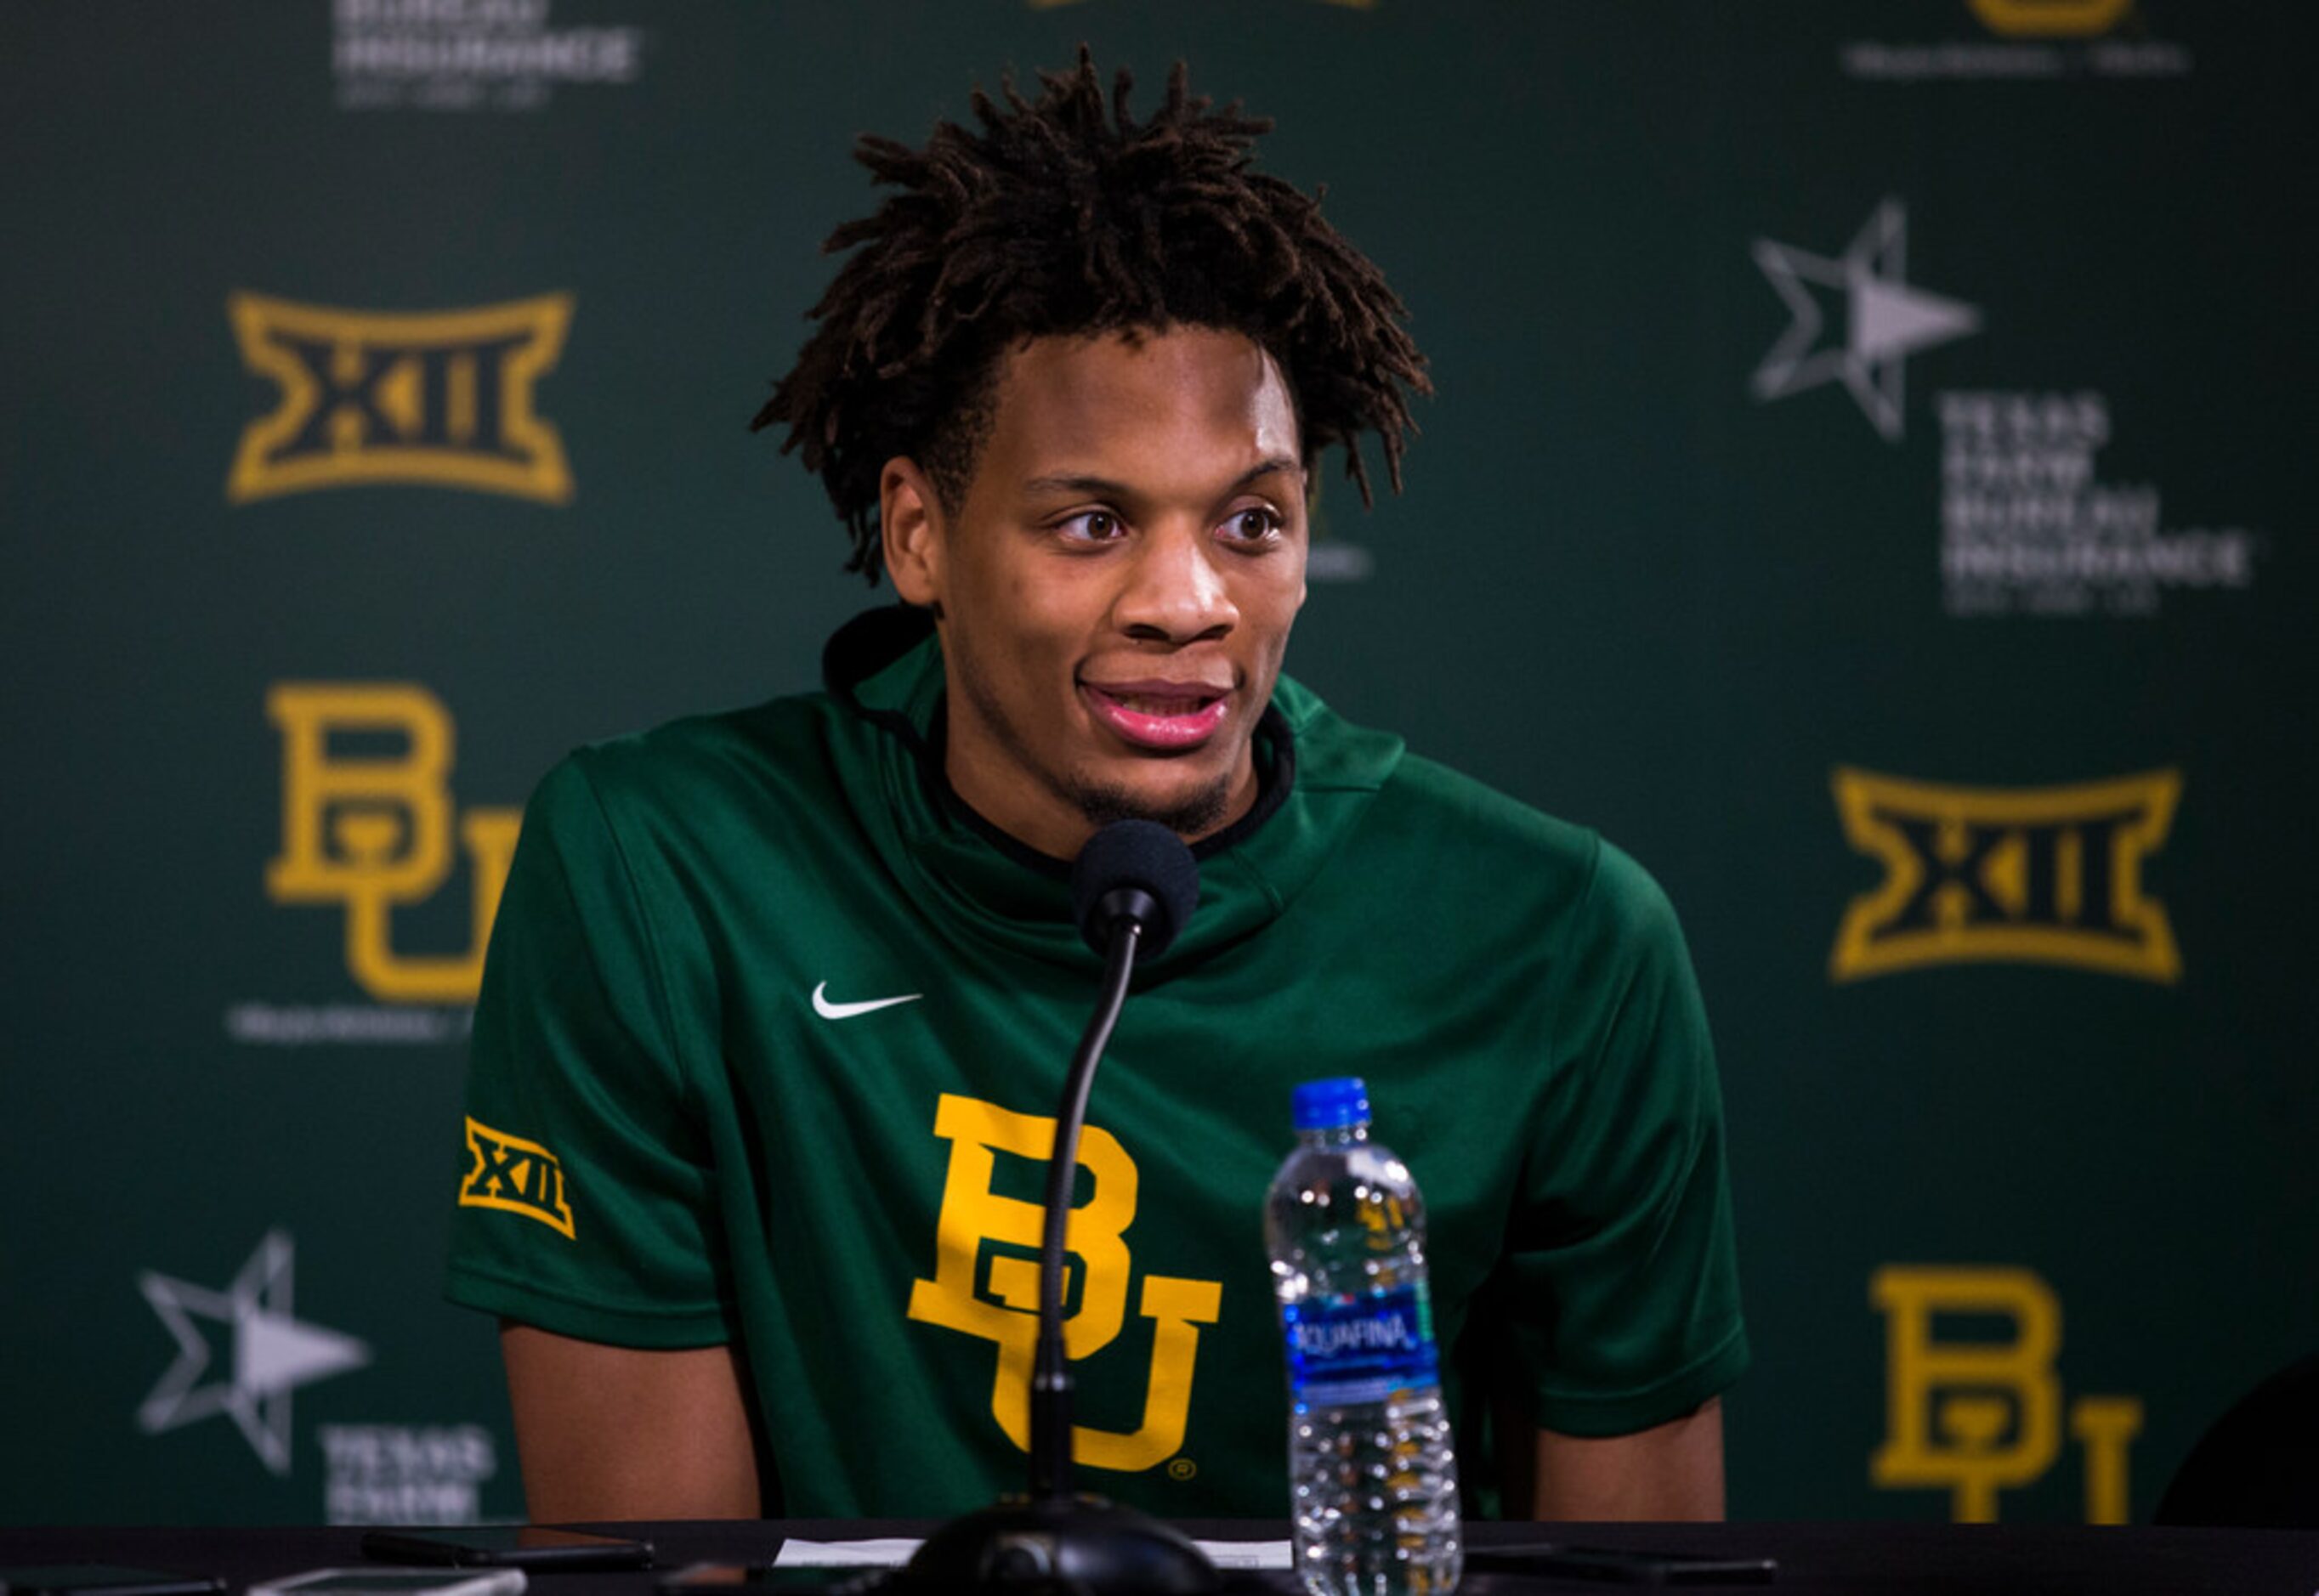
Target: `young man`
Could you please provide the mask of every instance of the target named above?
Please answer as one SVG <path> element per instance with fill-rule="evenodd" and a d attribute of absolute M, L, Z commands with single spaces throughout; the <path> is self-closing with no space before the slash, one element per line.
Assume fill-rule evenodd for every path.
<path fill-rule="evenodd" d="M 1187 96 L 1180 68 L 1158 113 L 1138 122 L 1084 58 L 1033 102 L 975 100 L 979 129 L 939 126 L 924 151 L 868 139 L 862 158 L 897 194 L 830 244 L 857 248 L 815 311 L 820 327 L 757 421 L 785 426 L 854 533 L 853 568 L 889 573 L 907 607 L 871 612 L 831 640 L 825 691 L 579 751 L 534 796 L 495 931 L 477 1023 L 450 1295 L 500 1316 L 530 1511 L 537 1519 L 939 1515 L 982 1504 L 1023 1479 L 1041 1168 L 1066 1061 L 1093 1000 L 1097 963 L 1070 923 L 1066 863 L 1100 823 L 1132 815 L 1169 825 L 1202 861 L 1201 905 L 1175 945 L 1141 973 L 1096 1084 L 1083 1147 L 1067 1305 L 1084 1487 L 1176 1518 L 1286 1513 L 1284 1379 L 1259 1216 L 1297 1080 L 1357 1073 L 1429 1198 L 1433 1310 L 1460 1413 L 1496 1410 L 1509 1510 L 1575 1519 L 1720 1514 L 1719 1393 L 1744 1366 L 1713 1060 L 1686 954 L 1664 898 L 1617 851 L 1343 722 L 1279 670 L 1304 586 L 1310 473 L 1324 447 L 1377 432 L 1396 483 L 1407 394 L 1427 385 L 1395 298 L 1301 193 L 1248 168 L 1258 122 Z M 1491 1472 L 1466 1423 L 1468 1479 Z"/>

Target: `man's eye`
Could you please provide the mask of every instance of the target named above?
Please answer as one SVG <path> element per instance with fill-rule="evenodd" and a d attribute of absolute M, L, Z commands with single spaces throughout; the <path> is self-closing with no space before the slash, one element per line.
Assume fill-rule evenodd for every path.
<path fill-rule="evenodd" d="M 1123 535 L 1123 527 L 1116 515 L 1104 510 L 1090 510 L 1072 517 L 1058 524 L 1057 530 L 1067 538 L 1077 541 L 1105 541 Z"/>
<path fill-rule="evenodd" d="M 1224 530 L 1238 541 L 1253 543 L 1272 540 L 1283 528 L 1283 519 L 1268 508 L 1253 507 L 1235 513 L 1225 524 Z"/>

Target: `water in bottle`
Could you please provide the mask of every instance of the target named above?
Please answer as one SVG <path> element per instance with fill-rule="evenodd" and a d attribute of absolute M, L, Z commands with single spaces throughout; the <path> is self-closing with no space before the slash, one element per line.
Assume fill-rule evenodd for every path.
<path fill-rule="evenodd" d="M 1276 1176 L 1267 1201 L 1267 1239 L 1286 1344 L 1290 1387 L 1289 1465 L 1295 1560 L 1302 1583 L 1314 1596 L 1438 1596 L 1456 1587 L 1463 1561 L 1452 1433 L 1441 1398 L 1426 1274 L 1422 1204 L 1407 1167 L 1368 1136 L 1369 1110 L 1362 1080 L 1347 1078 L 1307 1083 L 1294 1094 L 1296 1146 Z"/>

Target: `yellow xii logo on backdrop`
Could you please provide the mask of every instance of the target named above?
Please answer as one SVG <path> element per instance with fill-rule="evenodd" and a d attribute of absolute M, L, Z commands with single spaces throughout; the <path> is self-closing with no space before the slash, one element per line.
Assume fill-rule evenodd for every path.
<path fill-rule="evenodd" d="M 2163 906 L 2142 889 L 2140 868 L 2168 835 L 2181 786 L 2179 772 L 2170 770 L 2098 782 L 2042 789 L 1956 788 L 1839 768 L 1833 778 L 1836 799 L 1850 846 L 1883 862 L 1887 874 L 1880 888 L 1855 898 L 1844 916 L 1831 960 L 1831 978 L 1844 980 L 1945 962 L 2004 960 L 2047 962 L 2170 983 L 2180 975 L 2179 954 Z"/>
<path fill-rule="evenodd" d="M 246 428 L 229 478 L 227 496 L 232 503 L 304 490 L 379 483 L 428 483 L 564 503 L 573 495 L 570 473 L 558 433 L 533 408 L 533 383 L 557 361 L 571 316 L 572 296 L 558 294 L 467 310 L 419 314 L 338 310 L 237 293 L 230 301 L 230 318 L 246 366 L 279 384 L 281 404 Z"/>
<path fill-rule="evenodd" d="M 936 1277 L 914 1283 L 908 1318 L 979 1337 L 997 1346 L 991 1412 L 1015 1447 L 1028 1450 L 1030 1382 L 1037 1332 L 1038 1269 L 1034 1256 L 1044 1228 L 1041 1204 L 997 1195 L 992 1188 L 998 1153 L 1043 1162 L 1053 1150 L 1055 1120 L 1015 1114 L 976 1099 L 944 1093 L 939 1100 L 934 1134 L 952 1144 L 938 1224 Z M 1169 1459 L 1184 1443 L 1201 1325 L 1218 1321 L 1221 1283 L 1146 1275 L 1137 1311 L 1153 1322 L 1153 1344 L 1141 1425 L 1128 1434 L 1074 1426 L 1072 1456 L 1090 1466 L 1123 1471 L 1147 1470 Z M 1112 1134 L 1090 1125 L 1083 1130 L 1078 1163 L 1093 1176 L 1093 1195 L 1068 1216 L 1067 1245 L 1081 1273 L 1080 1307 L 1063 1322 L 1066 1356 L 1076 1362 L 1102 1351 L 1120 1335 L 1125 1322 L 1132 1260 L 1124 1235 L 1136 1213 L 1139 1175 L 1135 1163 Z M 993 1243 L 1018 1249 L 1011 1254 L 992 1250 Z"/>
<path fill-rule="evenodd" d="M 453 759 L 452 719 L 439 701 L 420 686 L 402 683 L 281 683 L 269 691 L 266 711 L 284 738 L 283 825 L 280 853 L 266 866 L 267 894 L 276 903 L 344 904 L 347 967 L 366 991 L 383 1001 L 472 1002 L 479 987 L 483 953 L 520 827 L 520 809 L 474 807 L 458 818 L 457 830 L 473 873 L 471 947 L 455 957 L 399 955 L 393 946 L 391 911 L 431 897 L 452 874 L 453 805 L 447 783 Z M 388 737 L 399 746 L 391 754 L 355 754 L 332 748 L 332 738 Z"/>
<path fill-rule="evenodd" d="M 2049 1285 L 2029 1270 L 2009 1267 L 1891 1266 L 1877 1270 L 1871 1283 L 1871 1301 L 1887 1316 L 1887 1436 L 1872 1458 L 1871 1477 L 1879 1487 L 1944 1487 L 1953 1492 L 1953 1518 L 1959 1522 L 1993 1522 L 2000 1489 L 2026 1485 L 2043 1475 L 2061 1455 L 2062 1392 L 2054 1364 L 2062 1341 L 2062 1308 Z M 2087 1521 L 2122 1525 L 2129 1514 L 2127 1447 L 2143 1425 L 2143 1403 L 2131 1397 L 2085 1396 L 2070 1407 L 2071 1435 L 2084 1447 Z M 2004 1323 L 2002 1337 L 1944 1338 L 1936 1326 L 1941 1318 Z"/>

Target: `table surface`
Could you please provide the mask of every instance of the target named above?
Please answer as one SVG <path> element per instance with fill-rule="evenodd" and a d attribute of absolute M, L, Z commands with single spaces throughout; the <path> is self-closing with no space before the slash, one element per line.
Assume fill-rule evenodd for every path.
<path fill-rule="evenodd" d="M 1719 1587 L 1730 1591 L 1893 1593 L 1897 1596 L 2313 1596 L 2319 1591 L 2319 1531 L 1863 1523 L 1552 1526 L 1476 1522 L 1467 1527 L 1469 1545 L 1549 1540 L 1638 1550 L 1674 1550 L 1773 1557 L 1780 1566 L 1773 1585 Z M 53 1527 L 0 1528 L 0 1566 L 107 1563 L 224 1577 L 234 1588 L 308 1569 L 360 1564 L 358 1528 Z M 656 1549 L 655 1570 L 669 1571 L 695 1561 L 770 1562 L 786 1537 L 830 1540 L 923 1535 L 934 1526 L 926 1521 L 748 1521 L 591 1526 L 651 1540 Z M 534 1574 L 534 1588 L 547 1596 L 651 1596 L 660 1572 Z M 1470 1576 L 1461 1589 L 1471 1596 L 1616 1589 L 1595 1581 L 1483 1575 Z M 1179 1526 L 1202 1539 L 1283 1539 L 1286 1527 L 1277 1521 L 1201 1521 Z"/>

